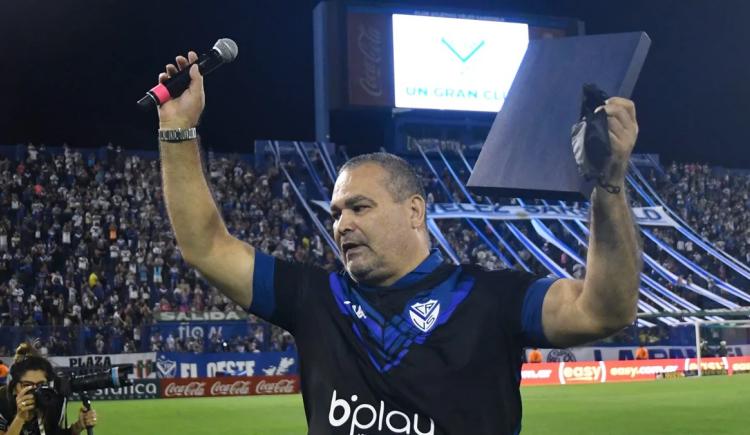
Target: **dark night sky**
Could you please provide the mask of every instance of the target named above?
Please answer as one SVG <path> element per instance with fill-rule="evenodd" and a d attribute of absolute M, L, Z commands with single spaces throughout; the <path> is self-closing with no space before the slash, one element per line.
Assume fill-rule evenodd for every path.
<path fill-rule="evenodd" d="M 237 61 L 207 80 L 207 106 L 202 125 L 203 142 L 220 149 L 248 150 L 255 138 L 314 140 L 312 29 L 313 0 L 287 1 L 207 1 L 25 0 L 0 3 L 0 86 L 0 145 L 32 141 L 86 147 L 104 145 L 109 139 L 128 148 L 155 148 L 156 115 L 139 113 L 134 102 L 154 83 L 157 73 L 174 55 L 192 48 L 205 52 L 219 36 L 234 38 L 241 50 Z M 644 30 L 652 37 L 652 47 L 633 96 L 637 106 L 642 131 L 636 151 L 661 153 L 666 160 L 705 161 L 726 166 L 750 168 L 750 154 L 746 132 L 750 124 L 750 0 L 635 0 L 615 2 L 598 0 L 452 1 L 402 1 L 419 6 L 434 5 L 498 10 L 513 13 L 567 16 L 584 20 L 588 34 Z"/>

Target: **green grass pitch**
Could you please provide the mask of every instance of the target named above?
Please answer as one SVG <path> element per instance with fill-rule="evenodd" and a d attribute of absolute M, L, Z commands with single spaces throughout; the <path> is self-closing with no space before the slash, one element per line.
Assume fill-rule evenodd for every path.
<path fill-rule="evenodd" d="M 522 435 L 585 435 L 680 434 L 713 435 L 730 434 L 735 435 L 750 434 L 750 375 L 729 377 L 723 376 L 615 384 L 532 387 L 522 388 L 524 412 Z M 101 435 L 150 434 L 168 435 L 217 434 L 273 435 L 306 434 L 306 428 L 301 395 L 212 398 L 98 402 L 93 405 L 98 410 L 100 423 L 94 433 Z M 79 405 L 74 403 L 69 406 L 70 419 L 77 410 Z"/>

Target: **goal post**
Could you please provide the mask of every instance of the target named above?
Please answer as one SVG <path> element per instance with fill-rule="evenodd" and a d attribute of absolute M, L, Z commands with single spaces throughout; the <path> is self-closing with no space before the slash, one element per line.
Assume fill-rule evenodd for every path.
<path fill-rule="evenodd" d="M 750 356 L 750 308 L 742 308 L 737 310 L 723 309 L 718 310 L 666 312 L 639 314 L 638 319 L 660 320 L 661 326 L 674 330 L 684 328 L 690 328 L 695 338 L 694 342 L 698 376 L 703 376 L 702 358 L 729 356 Z M 686 334 L 688 330 L 683 330 Z M 666 322 L 667 317 L 670 321 Z"/>
<path fill-rule="evenodd" d="M 727 347 L 733 344 L 750 344 L 750 319 L 736 320 L 697 320 L 692 322 L 695 330 L 695 337 L 696 355 L 698 376 L 702 376 L 702 371 L 701 358 L 710 356 L 705 354 L 707 350 L 714 356 L 727 356 L 726 351 Z"/>

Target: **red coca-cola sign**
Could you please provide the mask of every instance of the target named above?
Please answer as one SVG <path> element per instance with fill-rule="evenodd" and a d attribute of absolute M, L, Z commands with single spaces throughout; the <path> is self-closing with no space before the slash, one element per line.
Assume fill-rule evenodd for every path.
<path fill-rule="evenodd" d="M 164 398 L 181 397 L 202 397 L 206 395 L 205 390 L 206 382 L 201 380 L 181 379 L 176 379 L 172 380 L 162 380 L 163 386 Z"/>
<path fill-rule="evenodd" d="M 260 395 L 273 394 L 290 394 L 298 392 L 297 381 L 294 379 L 281 379 L 274 381 L 267 381 L 263 379 L 256 384 L 255 393 Z"/>
<path fill-rule="evenodd" d="M 232 382 L 225 381 L 220 378 L 212 383 L 209 392 L 209 396 L 241 396 L 250 395 L 250 391 L 251 381 L 247 380 L 235 380 Z"/>
<path fill-rule="evenodd" d="M 253 376 L 251 377 L 227 377 L 205 378 L 177 378 L 160 380 L 164 398 L 199 397 L 217 397 L 263 395 L 286 394 L 298 393 L 300 389 L 299 376 Z"/>

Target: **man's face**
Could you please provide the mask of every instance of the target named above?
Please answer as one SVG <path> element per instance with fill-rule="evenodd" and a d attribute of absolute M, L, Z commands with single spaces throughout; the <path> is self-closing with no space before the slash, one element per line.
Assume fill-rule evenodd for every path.
<path fill-rule="evenodd" d="M 379 164 L 366 163 L 340 173 L 335 185 L 331 202 L 331 210 L 334 221 L 333 228 L 333 235 L 342 255 L 347 272 L 358 282 L 377 285 L 387 280 L 400 270 L 403 264 L 404 256 L 409 254 L 408 248 L 416 235 L 412 227 L 410 200 L 396 202 L 386 187 L 388 173 Z"/>

